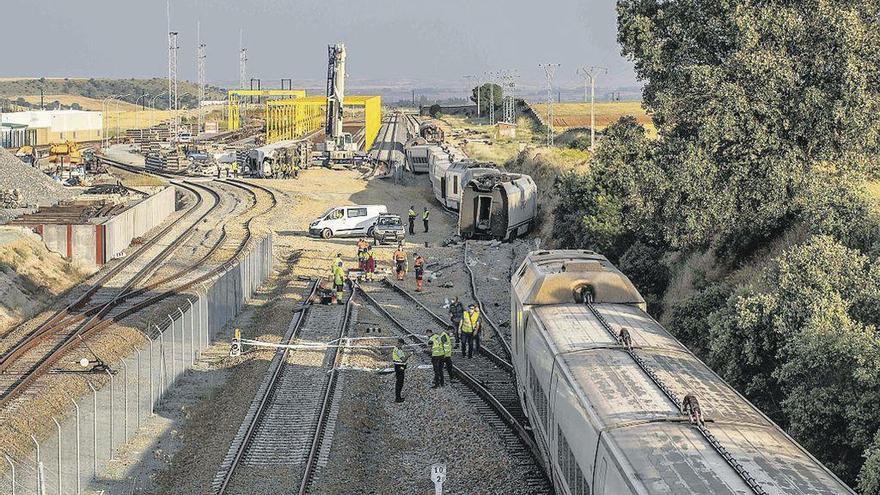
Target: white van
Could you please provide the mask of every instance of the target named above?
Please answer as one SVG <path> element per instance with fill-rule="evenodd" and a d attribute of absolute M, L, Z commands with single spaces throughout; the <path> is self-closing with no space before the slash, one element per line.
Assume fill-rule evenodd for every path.
<path fill-rule="evenodd" d="M 309 225 L 309 234 L 313 236 L 319 236 L 326 239 L 336 236 L 371 236 L 373 228 L 380 214 L 387 213 L 387 207 L 383 205 L 351 205 L 333 207 L 323 213 Z"/>

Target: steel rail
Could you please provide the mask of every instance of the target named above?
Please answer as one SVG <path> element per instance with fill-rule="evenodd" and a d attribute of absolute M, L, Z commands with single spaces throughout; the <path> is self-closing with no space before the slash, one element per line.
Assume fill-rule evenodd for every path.
<path fill-rule="evenodd" d="M 394 283 L 386 279 L 381 280 L 383 284 L 391 288 L 419 306 L 424 311 L 428 313 L 434 320 L 448 329 L 454 329 L 453 325 L 436 314 L 406 290 Z M 478 352 L 482 353 L 488 358 L 497 366 L 512 375 L 514 374 L 514 369 L 512 363 L 481 345 L 478 349 Z"/>
<path fill-rule="evenodd" d="M 258 423 L 263 414 L 276 386 L 289 351 L 287 348 L 278 348 L 267 370 L 267 377 L 258 392 L 258 397 L 254 399 L 246 416 L 247 423 L 243 430 L 241 429 L 234 439 L 224 462 L 220 469 L 215 477 L 213 484 L 217 495 L 224 494 L 252 439 Z M 311 305 L 311 301 L 317 290 L 320 280 L 314 279 L 308 289 L 306 297 L 300 305 L 304 308 L 294 316 L 297 320 L 294 324 L 291 331 L 282 339 L 281 344 L 288 344 L 298 336 Z"/>
<path fill-rule="evenodd" d="M 203 202 L 202 196 L 197 193 L 194 188 L 184 184 L 176 184 L 180 187 L 186 189 L 195 194 L 197 201 L 189 210 L 159 232 L 133 254 L 121 263 L 115 266 L 97 281 L 81 296 L 77 300 L 58 311 L 51 317 L 21 339 L 0 357 L 0 372 L 5 371 L 13 361 L 32 348 L 35 343 L 60 325 L 66 322 L 68 317 L 73 320 L 82 319 L 81 315 L 73 315 L 74 311 L 81 309 L 92 297 L 96 293 L 125 268 L 142 256 L 145 251 L 152 247 L 175 227 L 195 212 Z M 219 196 L 214 206 L 210 209 L 180 235 L 177 240 L 190 234 L 202 219 L 219 204 Z M 133 285 L 130 280 L 117 297 L 130 290 Z M 152 262 L 143 270 L 137 272 L 135 279 L 147 269 L 153 267 Z M 174 242 L 169 247 L 173 246 L 177 247 Z"/>
<path fill-rule="evenodd" d="M 119 294 L 105 304 L 90 310 L 85 314 L 71 318 L 79 322 L 89 316 L 90 318 L 54 348 L 50 354 L 36 363 L 19 381 L 0 398 L 0 407 L 25 390 L 47 368 L 68 351 L 78 338 L 83 339 L 108 326 L 169 297 L 183 292 L 225 270 L 227 265 L 240 256 L 252 236 L 251 223 L 253 219 L 263 214 L 252 216 L 245 224 L 245 237 L 229 260 L 208 273 L 189 282 L 178 286 L 141 302 L 109 319 L 103 319 L 111 309 L 117 306 L 125 299 L 144 292 L 193 271 L 216 250 L 225 239 L 225 232 L 207 255 L 194 264 L 176 274 L 141 289 L 133 290 L 134 286 L 145 278 L 146 274 L 151 273 L 182 244 L 181 240 L 188 238 L 199 224 L 220 204 L 220 195 L 209 188 L 199 184 L 185 181 L 178 185 L 195 193 L 199 200 L 181 219 L 187 216 L 201 204 L 202 198 L 191 186 L 198 187 L 207 191 L 215 197 L 215 204 L 178 237 L 175 243 L 170 245 L 127 283 Z M 62 320 L 56 325 L 46 328 L 39 334 L 32 337 L 5 355 L 0 363 L 0 372 L 4 371 L 22 355 L 34 347 L 52 330 L 59 330 L 67 320 Z M 263 215 L 277 206 L 277 199 L 271 189 L 241 182 L 236 184 L 230 181 L 230 185 L 248 190 L 254 197 L 254 207 L 258 202 L 256 195 L 249 189 L 250 185 L 271 195 L 272 205 Z M 133 168 L 134 172 L 148 175 L 151 173 Z M 111 162 L 110 166 L 118 166 L 117 162 Z M 130 167 L 119 167 L 125 169 Z"/>
<path fill-rule="evenodd" d="M 121 291 L 94 313 L 79 324 L 76 328 L 53 347 L 50 353 L 40 359 L 25 372 L 23 376 L 0 396 L 0 408 L 4 407 L 9 401 L 18 396 L 65 354 L 82 338 L 108 326 L 113 320 L 103 320 L 111 309 L 118 305 L 121 295 L 140 283 L 163 263 L 194 233 L 196 228 L 212 210 L 218 206 L 220 202 L 216 203 L 183 231 L 179 236 L 125 283 Z M 5 372 L 8 368 L 25 354 L 62 327 L 54 326 L 45 328 L 41 332 L 23 341 L 9 352 L 5 354 L 0 362 L 0 372 Z M 200 198 L 196 205 L 202 204 L 201 196 L 191 187 L 179 184 L 194 193 Z M 197 205 L 189 210 L 181 217 L 187 217 L 196 211 Z"/>
<path fill-rule="evenodd" d="M 345 305 L 343 318 L 340 324 L 335 346 L 331 347 L 331 368 L 325 385 L 318 417 L 318 421 L 308 454 L 299 489 L 299 495 L 306 495 L 314 476 L 327 425 L 327 421 L 332 405 L 332 401 L 338 379 L 338 365 L 342 354 L 340 351 L 343 345 L 342 339 L 348 332 L 353 300 L 359 288 L 356 283 L 351 283 L 351 291 Z"/>
<path fill-rule="evenodd" d="M 497 336 L 507 356 L 509 362 L 512 358 L 512 353 L 510 344 L 501 332 L 499 328 L 485 310 L 484 306 L 477 293 L 477 287 L 474 272 L 468 264 L 468 241 L 464 242 L 463 258 L 465 268 L 469 274 L 470 282 L 470 289 L 472 296 L 477 303 L 482 316 L 489 324 Z"/>
<path fill-rule="evenodd" d="M 548 471 L 538 446 L 531 434 L 528 427 L 519 422 L 513 414 L 482 383 L 469 373 L 453 363 L 452 368 L 458 379 L 479 396 L 517 436 L 530 453 L 537 464 L 547 473 Z M 361 291 L 361 295 L 398 328 L 408 338 L 418 344 L 424 346 L 428 342 L 420 335 L 408 328 L 388 311 L 368 293 Z M 430 356 L 430 351 L 423 349 L 423 353 Z"/>

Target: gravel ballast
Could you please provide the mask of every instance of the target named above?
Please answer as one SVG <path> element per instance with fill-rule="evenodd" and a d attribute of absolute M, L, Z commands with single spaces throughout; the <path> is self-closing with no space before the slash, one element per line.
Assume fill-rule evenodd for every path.
<path fill-rule="evenodd" d="M 0 189 L 16 189 L 21 192 L 24 203 L 28 205 L 50 206 L 71 198 L 76 195 L 75 191 L 67 189 L 37 169 L 26 164 L 4 148 L 0 148 Z"/>

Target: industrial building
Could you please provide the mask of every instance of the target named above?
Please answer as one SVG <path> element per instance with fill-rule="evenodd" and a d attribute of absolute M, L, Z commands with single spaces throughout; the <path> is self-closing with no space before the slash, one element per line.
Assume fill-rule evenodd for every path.
<path fill-rule="evenodd" d="M 102 112 L 76 110 L 35 110 L 0 114 L 0 121 L 3 125 L 4 135 L 19 136 L 23 131 L 14 128 L 23 128 L 31 132 L 26 135 L 36 141 L 22 144 L 41 145 L 71 141 L 76 142 L 97 141 L 103 139 L 103 116 Z"/>

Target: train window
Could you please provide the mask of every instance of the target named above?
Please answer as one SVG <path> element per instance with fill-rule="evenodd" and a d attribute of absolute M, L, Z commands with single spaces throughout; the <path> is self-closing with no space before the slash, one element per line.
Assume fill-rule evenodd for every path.
<path fill-rule="evenodd" d="M 535 371 L 530 364 L 530 383 L 531 393 L 534 400 L 535 408 L 539 415 L 541 420 L 541 427 L 546 431 L 547 416 L 548 410 L 548 402 L 546 396 Z"/>
<path fill-rule="evenodd" d="M 455 176 L 453 182 L 453 195 L 458 194 L 459 180 L 457 176 Z"/>
<path fill-rule="evenodd" d="M 577 495 L 588 495 L 590 489 L 589 484 L 584 475 L 575 456 L 570 447 L 560 426 L 558 426 L 557 433 L 558 455 L 558 462 L 564 478 L 569 488 L 570 493 Z"/>

